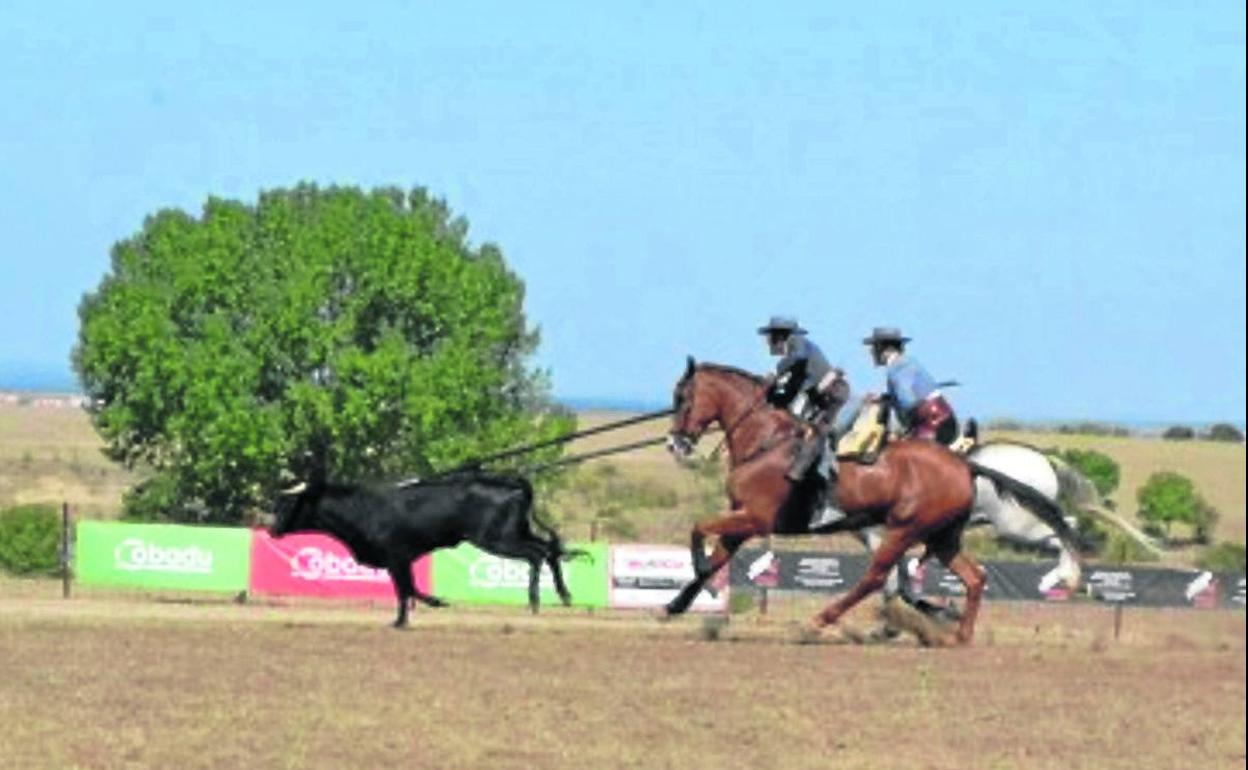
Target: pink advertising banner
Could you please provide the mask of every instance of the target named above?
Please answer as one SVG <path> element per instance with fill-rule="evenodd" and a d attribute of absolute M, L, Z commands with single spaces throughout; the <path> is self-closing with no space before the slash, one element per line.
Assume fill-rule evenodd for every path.
<path fill-rule="evenodd" d="M 295 534 L 276 539 L 263 530 L 253 530 L 251 550 L 250 592 L 258 594 L 370 599 L 394 601 L 395 596 L 391 581 L 387 572 L 358 564 L 340 541 L 326 535 L 311 533 Z M 412 565 L 413 576 L 418 589 L 424 592 L 430 591 L 430 559 L 426 555 Z"/>

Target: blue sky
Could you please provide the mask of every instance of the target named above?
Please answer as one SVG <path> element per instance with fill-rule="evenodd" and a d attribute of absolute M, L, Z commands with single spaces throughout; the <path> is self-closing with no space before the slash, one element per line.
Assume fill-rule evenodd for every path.
<path fill-rule="evenodd" d="M 470 220 L 474 241 L 496 241 L 528 286 L 527 311 L 544 336 L 536 363 L 551 369 L 557 395 L 585 400 L 663 402 L 687 354 L 761 370 L 771 364 L 754 330 L 770 313 L 795 313 L 860 389 L 880 385 L 858 340 L 876 324 L 900 325 L 916 339 L 912 350 L 939 378 L 961 379 L 958 409 L 986 416 L 1144 420 L 1245 419 L 1245 24 L 1243 3 L 826 4 L 640 3 L 366 3 L 65 4 L 24 2 L 0 14 L 0 233 L 4 235 L 0 383 L 70 382 L 68 356 L 77 334 L 76 303 L 106 271 L 110 244 L 139 230 L 145 215 L 165 206 L 198 211 L 208 194 L 253 200 L 258 190 L 298 182 L 425 185 Z"/>

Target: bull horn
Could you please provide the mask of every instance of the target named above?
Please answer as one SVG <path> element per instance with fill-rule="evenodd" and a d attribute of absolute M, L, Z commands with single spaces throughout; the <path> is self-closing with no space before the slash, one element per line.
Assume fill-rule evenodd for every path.
<path fill-rule="evenodd" d="M 307 489 L 307 482 L 299 482 L 293 486 L 280 491 L 278 495 L 295 495 L 301 493 Z"/>

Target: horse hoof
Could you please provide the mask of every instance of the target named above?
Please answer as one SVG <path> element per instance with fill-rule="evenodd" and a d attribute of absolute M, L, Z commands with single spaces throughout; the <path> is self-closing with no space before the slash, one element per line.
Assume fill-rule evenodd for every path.
<path fill-rule="evenodd" d="M 808 623 L 797 628 L 797 638 L 796 640 L 798 644 L 819 644 L 822 640 L 822 627 L 813 623 Z"/>

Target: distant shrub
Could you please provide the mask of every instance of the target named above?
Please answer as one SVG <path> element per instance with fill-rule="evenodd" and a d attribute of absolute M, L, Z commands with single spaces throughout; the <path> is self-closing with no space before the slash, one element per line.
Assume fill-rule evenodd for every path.
<path fill-rule="evenodd" d="M 1243 443 L 1245 438 L 1243 433 L 1237 426 L 1227 423 L 1218 423 L 1211 426 L 1203 437 L 1208 440 L 1235 443 Z"/>
<path fill-rule="evenodd" d="M 55 574 L 59 568 L 60 517 L 55 505 L 21 505 L 0 512 L 0 567 L 13 574 L 20 575 Z"/>
<path fill-rule="evenodd" d="M 1168 440 L 1190 440 L 1195 438 L 1196 434 L 1195 430 L 1187 426 L 1176 425 L 1167 428 L 1162 434 L 1162 438 Z"/>
<path fill-rule="evenodd" d="M 1092 482 L 1101 497 L 1108 497 L 1117 489 L 1121 478 L 1120 465 L 1108 455 L 1094 450 L 1068 449 L 1055 452 L 1059 457 Z"/>
<path fill-rule="evenodd" d="M 1205 549 L 1197 559 L 1197 566 L 1203 569 L 1219 572 L 1238 572 L 1242 573 L 1246 571 L 1246 551 L 1244 543 L 1223 542 Z"/>
<path fill-rule="evenodd" d="M 1017 420 L 1009 418 L 1005 418 L 990 421 L 985 425 L 986 429 L 990 431 L 1009 432 L 1017 432 L 1025 430 L 1024 424 Z"/>
<path fill-rule="evenodd" d="M 1137 492 L 1140 519 L 1149 524 L 1154 532 L 1158 527 L 1169 538 L 1174 523 L 1190 526 L 1198 542 L 1208 542 L 1219 515 L 1196 491 L 1193 482 L 1183 475 L 1169 471 L 1153 473 Z"/>
<path fill-rule="evenodd" d="M 1131 435 L 1131 431 L 1125 427 L 1106 423 L 1085 421 L 1071 424 L 1060 424 L 1056 430 L 1059 434 L 1076 435 L 1105 436 L 1123 437 Z"/>

